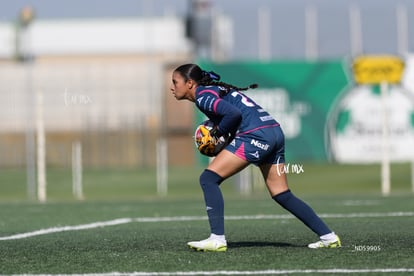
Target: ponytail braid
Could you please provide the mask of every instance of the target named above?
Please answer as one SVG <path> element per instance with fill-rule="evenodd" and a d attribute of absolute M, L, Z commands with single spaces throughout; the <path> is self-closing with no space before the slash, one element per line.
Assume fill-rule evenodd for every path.
<path fill-rule="evenodd" d="M 220 81 L 220 75 L 212 71 L 208 72 L 206 71 L 202 71 L 203 76 L 199 83 L 200 85 L 207 86 L 211 85 L 223 87 L 225 88 L 224 94 L 227 94 L 230 90 L 245 91 L 249 89 L 254 89 L 258 87 L 258 84 L 250 84 L 249 86 L 245 87 L 239 87 Z"/>
<path fill-rule="evenodd" d="M 227 94 L 230 90 L 245 91 L 249 89 L 254 89 L 259 86 L 256 84 L 252 84 L 246 87 L 239 87 L 220 81 L 220 75 L 212 71 L 207 72 L 201 69 L 198 65 L 194 64 L 185 64 L 178 67 L 175 71 L 179 72 L 183 76 L 185 80 L 192 79 L 200 85 L 207 86 L 219 86 L 223 88 L 223 95 Z"/>

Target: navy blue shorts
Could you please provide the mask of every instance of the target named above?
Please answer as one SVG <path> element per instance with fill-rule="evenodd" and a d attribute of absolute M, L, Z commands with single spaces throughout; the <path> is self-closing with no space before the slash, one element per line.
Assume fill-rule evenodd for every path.
<path fill-rule="evenodd" d="M 283 132 L 279 125 L 266 127 L 255 130 L 251 132 L 237 134 L 231 143 L 224 148 L 237 156 L 247 161 L 252 164 L 258 165 L 265 164 L 280 164 L 285 163 L 285 141 Z"/>

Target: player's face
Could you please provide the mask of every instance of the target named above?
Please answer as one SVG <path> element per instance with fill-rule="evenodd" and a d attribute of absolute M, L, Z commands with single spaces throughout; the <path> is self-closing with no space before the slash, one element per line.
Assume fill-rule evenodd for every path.
<path fill-rule="evenodd" d="M 170 88 L 171 91 L 177 100 L 181 100 L 185 99 L 194 101 L 193 100 L 194 96 L 191 88 L 193 87 L 193 81 L 191 80 L 187 80 L 187 82 L 179 72 L 174 72 L 172 76 L 172 84 Z"/>

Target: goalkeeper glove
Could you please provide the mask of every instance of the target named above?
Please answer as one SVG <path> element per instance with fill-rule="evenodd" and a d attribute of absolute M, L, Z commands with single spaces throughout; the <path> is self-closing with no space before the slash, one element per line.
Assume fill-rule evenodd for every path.
<path fill-rule="evenodd" d="M 210 131 L 204 126 L 200 126 L 200 130 L 202 135 L 198 142 L 199 143 L 198 150 L 203 154 L 211 157 L 216 155 L 217 153 L 215 150 L 218 140 L 217 134 L 217 130 L 218 129 L 214 128 Z"/>

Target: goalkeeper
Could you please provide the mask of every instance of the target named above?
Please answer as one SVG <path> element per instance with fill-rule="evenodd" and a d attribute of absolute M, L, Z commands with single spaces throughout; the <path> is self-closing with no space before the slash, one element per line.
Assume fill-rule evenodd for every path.
<path fill-rule="evenodd" d="M 200 176 L 200 184 L 203 191 L 211 233 L 209 238 L 199 241 L 188 242 L 188 247 L 201 251 L 227 251 L 227 245 L 224 228 L 224 201 L 219 185 L 226 179 L 244 169 L 250 164 L 257 165 L 260 169 L 271 197 L 279 204 L 295 216 L 319 236 L 319 240 L 308 245 L 309 248 L 335 248 L 341 246 L 340 239 L 318 216 L 308 205 L 294 195 L 288 187 L 286 174 L 284 173 L 284 135 L 278 122 L 251 99 L 241 92 L 250 88 L 256 88 L 257 84 L 244 88 L 240 88 L 220 81 L 220 76 L 213 72 L 207 72 L 203 70 L 196 64 L 184 64 L 175 69 L 172 76 L 171 92 L 177 100 L 188 100 L 194 103 L 216 126 L 210 131 L 203 130 L 203 143 L 198 147 L 201 153 L 209 155 L 213 152 L 216 156 Z M 214 142 L 224 136 L 229 144 L 220 152 L 214 152 Z"/>

